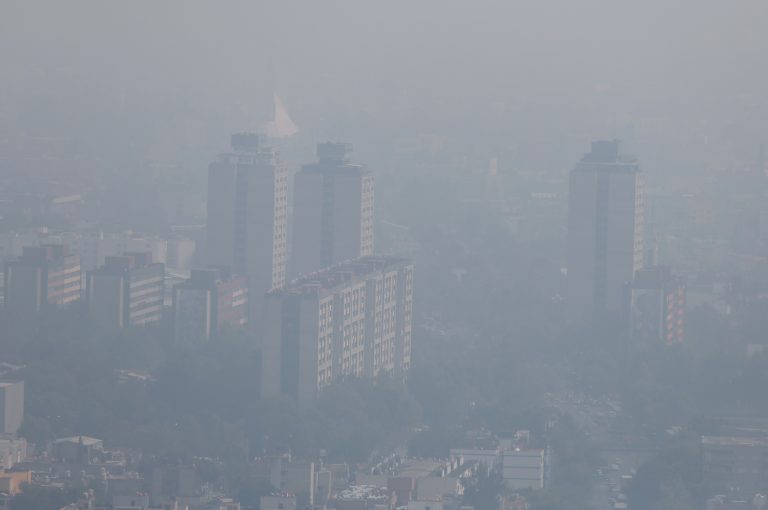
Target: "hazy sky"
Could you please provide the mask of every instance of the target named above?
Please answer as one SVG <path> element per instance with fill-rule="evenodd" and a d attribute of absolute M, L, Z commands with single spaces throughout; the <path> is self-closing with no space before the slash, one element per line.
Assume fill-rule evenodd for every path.
<path fill-rule="evenodd" d="M 103 132 L 103 124 L 123 119 L 137 131 L 153 130 L 157 136 L 174 129 L 187 132 L 185 140 L 196 140 L 215 131 L 221 144 L 231 128 L 243 129 L 264 115 L 272 89 L 278 91 L 302 123 L 331 124 L 345 137 L 344 121 L 329 117 L 353 112 L 386 113 L 396 125 L 440 123 L 479 108 L 513 109 L 531 117 L 525 123 L 544 122 L 544 132 L 559 125 L 563 132 L 597 130 L 626 123 L 676 131 L 719 128 L 733 121 L 758 131 L 764 116 L 751 113 L 768 103 L 768 3 L 764 0 L 562 0 L 216 1 L 48 1 L 4 0 L 0 6 L 0 110 L 3 133 L 27 129 L 46 134 Z"/>

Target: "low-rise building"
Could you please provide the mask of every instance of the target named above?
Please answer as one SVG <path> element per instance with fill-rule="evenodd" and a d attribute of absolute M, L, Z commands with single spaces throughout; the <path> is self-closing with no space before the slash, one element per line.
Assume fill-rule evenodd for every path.
<path fill-rule="evenodd" d="M 430 476 L 421 477 L 416 480 L 416 499 L 422 501 L 427 501 L 441 499 L 446 496 L 458 496 L 463 494 L 463 487 L 459 477 L 451 476 L 444 476 L 440 477 Z"/>
<path fill-rule="evenodd" d="M 66 463 L 83 465 L 89 463 L 92 457 L 103 450 L 103 442 L 98 439 L 86 436 L 74 436 L 72 437 L 58 439 L 53 442 L 53 457 L 61 462 Z"/>
<path fill-rule="evenodd" d="M 283 493 L 279 494 L 260 496 L 260 510 L 296 510 L 297 504 L 296 496 L 291 494 Z"/>
<path fill-rule="evenodd" d="M 466 462 L 474 461 L 485 465 L 489 467 L 495 466 L 499 459 L 501 451 L 499 448 L 450 448 L 450 456 L 456 458 L 461 458 Z"/>
<path fill-rule="evenodd" d="M 22 491 L 24 484 L 30 484 L 32 481 L 32 471 L 18 471 L 12 472 L 0 470 L 0 492 L 13 496 Z"/>
<path fill-rule="evenodd" d="M 633 343 L 660 343 L 670 345 L 684 342 L 685 330 L 686 286 L 684 280 L 673 275 L 668 267 L 662 266 L 656 266 L 639 270 L 635 274 L 634 280 L 628 287 L 628 314 L 630 334 Z"/>
<path fill-rule="evenodd" d="M 25 461 L 27 456 L 27 443 L 25 439 L 11 436 L 2 436 L 0 439 L 0 469 L 11 469 L 17 464 Z"/>
<path fill-rule="evenodd" d="M 255 477 L 265 480 L 282 493 L 291 494 L 296 498 L 297 504 L 301 507 L 313 506 L 315 502 L 315 494 L 317 483 L 315 462 L 291 459 L 290 453 L 286 455 L 272 456 L 257 459 L 253 462 L 252 471 Z"/>
<path fill-rule="evenodd" d="M 433 500 L 416 500 L 408 502 L 407 510 L 444 510 L 443 500 L 439 499 Z"/>
<path fill-rule="evenodd" d="M 148 495 L 143 493 L 136 494 L 130 495 L 113 496 L 112 505 L 113 510 L 143 510 L 148 509 L 150 504 Z"/>

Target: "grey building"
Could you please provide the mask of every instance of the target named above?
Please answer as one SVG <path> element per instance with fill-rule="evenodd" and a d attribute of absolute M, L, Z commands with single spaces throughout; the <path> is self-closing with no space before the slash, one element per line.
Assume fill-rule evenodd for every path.
<path fill-rule="evenodd" d="M 608 311 L 615 312 L 623 311 L 625 285 L 633 280 L 634 273 L 643 266 L 643 224 L 644 198 L 642 174 L 635 158 L 620 153 L 620 143 L 614 140 L 593 142 L 591 152 L 585 155 L 570 173 L 568 218 L 567 305 L 570 319 L 578 320 Z"/>
<path fill-rule="evenodd" d="M 217 268 L 192 270 L 189 280 L 173 288 L 174 329 L 175 341 L 184 343 L 204 341 L 215 339 L 222 330 L 228 328 L 235 330 L 244 328 L 248 320 L 248 291 L 247 278 L 243 276 L 231 276 L 228 269 Z"/>
<path fill-rule="evenodd" d="M 20 381 L 13 381 L 11 382 L 0 382 L 0 428 L 0 434 L 16 435 L 23 421 L 24 413 L 24 383 Z"/>
<path fill-rule="evenodd" d="M 141 326 L 160 322 L 162 318 L 165 287 L 164 278 L 165 274 L 164 263 L 152 263 L 151 253 L 127 253 L 123 256 L 106 257 L 103 267 L 87 272 L 86 301 L 89 320 L 94 324 L 107 329 L 118 329 L 130 326 Z"/>
<path fill-rule="evenodd" d="M 670 345 L 682 343 L 685 337 L 686 284 L 683 278 L 674 275 L 667 266 L 655 266 L 642 269 L 636 272 L 634 280 L 628 287 L 628 307 L 629 335 L 634 344 L 663 344 Z"/>
<path fill-rule="evenodd" d="M 293 193 L 294 197 L 292 244 L 290 271 L 292 276 L 308 274 L 340 262 L 373 255 L 373 228 L 374 182 L 372 173 L 361 165 L 351 164 L 347 156 L 351 148 L 348 144 L 327 142 L 317 145 L 318 162 L 306 165 L 295 176 Z"/>
<path fill-rule="evenodd" d="M 242 133 L 231 136 L 232 152 L 222 154 L 208 167 L 207 238 L 206 256 L 208 265 L 228 267 L 237 275 L 247 275 L 254 296 L 259 296 L 272 289 L 282 287 L 285 281 L 287 238 L 287 169 L 274 148 L 263 146 L 257 134 Z M 254 300 L 256 307 L 261 305 Z"/>
<path fill-rule="evenodd" d="M 47 307 L 64 306 L 81 298 L 81 275 L 80 260 L 78 256 L 70 255 L 65 244 L 45 244 L 37 247 L 24 247 L 22 256 L 6 264 L 4 273 L 5 291 L 5 307 L 14 313 L 25 315 L 41 312 Z"/>

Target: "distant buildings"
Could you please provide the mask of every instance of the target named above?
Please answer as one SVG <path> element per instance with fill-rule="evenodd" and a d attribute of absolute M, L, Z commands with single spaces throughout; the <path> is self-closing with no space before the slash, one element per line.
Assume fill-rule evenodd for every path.
<path fill-rule="evenodd" d="M 302 402 L 312 399 L 325 387 L 342 376 L 371 377 L 382 375 L 404 376 L 410 368 L 413 285 L 413 265 L 405 259 L 366 257 L 310 274 L 292 283 L 284 289 L 271 292 L 266 298 L 265 327 L 262 351 L 262 394 L 266 397 L 284 393 Z"/>
<path fill-rule="evenodd" d="M 668 267 L 656 266 L 637 271 L 634 280 L 628 287 L 628 302 L 629 310 L 628 315 L 631 340 L 635 343 L 660 343 L 670 345 L 684 342 L 685 335 L 685 322 L 686 288 L 684 280 L 673 275 Z"/>
<path fill-rule="evenodd" d="M 11 382 L 0 382 L 0 434 L 15 436 L 22 424 L 24 415 L 24 383 L 20 381 L 15 381 Z"/>
<path fill-rule="evenodd" d="M 126 253 L 148 252 L 152 254 L 152 260 L 159 262 L 165 262 L 168 254 L 168 244 L 165 238 L 149 236 L 129 231 L 118 233 L 90 232 L 67 232 L 48 236 L 48 238 L 67 244 L 71 253 L 79 256 L 84 270 L 93 270 L 103 265 L 107 257 L 124 255 Z"/>
<path fill-rule="evenodd" d="M 294 188 L 293 234 L 290 272 L 293 276 L 310 273 L 344 261 L 373 255 L 373 224 L 374 184 L 373 175 L 362 166 L 350 163 L 347 156 L 351 148 L 347 144 L 327 142 L 317 145 L 318 163 L 304 165 L 295 177 Z"/>
<path fill-rule="evenodd" d="M 4 276 L 5 292 L 5 306 L 12 313 L 27 315 L 42 312 L 47 306 L 63 306 L 80 299 L 81 291 L 81 273 L 79 257 L 69 255 L 66 245 L 43 245 L 36 247 L 24 247 L 22 256 L 15 260 L 6 263 Z"/>
<path fill-rule="evenodd" d="M 158 322 L 162 319 L 164 292 L 164 265 L 160 263 L 152 263 L 151 253 L 128 253 L 124 256 L 107 257 L 103 267 L 87 272 L 86 300 L 88 317 L 94 324 L 107 329 L 118 329 L 130 326 L 140 326 Z"/>
<path fill-rule="evenodd" d="M 220 269 L 199 269 L 192 270 L 190 279 L 173 288 L 174 333 L 175 341 L 184 343 L 206 341 L 216 337 L 222 329 L 230 328 L 236 330 L 244 327 L 248 320 L 248 291 L 247 278 L 243 276 L 231 276 L 228 270 Z"/>
<path fill-rule="evenodd" d="M 26 460 L 27 450 L 27 443 L 24 438 L 16 437 L 9 435 L 3 435 L 0 439 L 0 469 L 11 469 L 13 466 Z"/>
<path fill-rule="evenodd" d="M 312 507 L 315 503 L 315 495 L 318 482 L 317 478 L 319 466 L 310 461 L 292 459 L 289 454 L 258 458 L 253 461 L 252 472 L 257 478 L 266 481 L 283 495 L 290 494 L 293 499 L 294 508 L 297 503 L 301 508 Z M 272 503 L 280 502 L 280 496 L 276 496 L 276 500 L 266 500 Z"/>
<path fill-rule="evenodd" d="M 591 152 L 583 157 L 570 174 L 568 222 L 567 306 L 570 318 L 576 320 L 606 311 L 621 312 L 625 285 L 633 280 L 634 272 L 643 266 L 643 222 L 644 198 L 642 174 L 635 158 L 620 154 L 619 141 L 593 141 Z"/>
<path fill-rule="evenodd" d="M 701 448 L 703 460 L 703 480 L 706 487 L 716 493 L 731 493 L 751 496 L 765 490 L 768 477 L 768 437 L 762 436 L 757 437 L 741 436 L 703 436 L 701 440 Z"/>
<path fill-rule="evenodd" d="M 383 504 L 385 509 L 406 508 L 412 510 L 460 510 L 464 488 L 463 480 L 474 475 L 479 467 L 479 463 L 452 456 L 445 460 L 405 458 L 394 455 L 383 459 L 374 466 L 367 466 L 354 474 L 355 485 L 335 493 L 326 506 L 338 510 L 370 509 L 374 510 Z"/>
<path fill-rule="evenodd" d="M 272 289 L 282 287 L 285 281 L 287 249 L 287 179 L 288 171 L 275 149 L 261 145 L 258 134 L 234 134 L 231 139 L 233 152 L 222 154 L 209 166 L 208 179 L 207 260 L 209 265 L 231 267 L 234 274 L 248 276 L 255 310 L 261 301 L 254 298 Z"/>
<path fill-rule="evenodd" d="M 92 458 L 98 453 L 103 452 L 103 440 L 81 435 L 77 436 L 58 439 L 53 442 L 52 447 L 53 457 L 62 463 L 84 465 L 90 463 Z"/>
<path fill-rule="evenodd" d="M 6 472 L 0 469 L 0 494 L 4 495 L 13 496 L 18 494 L 24 490 L 25 486 L 32 483 L 32 471 L 26 471 Z M 0 510 L 4 507 L 0 506 Z"/>

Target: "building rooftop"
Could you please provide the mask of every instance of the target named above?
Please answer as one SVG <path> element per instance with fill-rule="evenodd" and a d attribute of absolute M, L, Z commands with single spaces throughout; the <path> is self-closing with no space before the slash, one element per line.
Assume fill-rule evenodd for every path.
<path fill-rule="evenodd" d="M 636 157 L 621 153 L 621 140 L 602 140 L 592 142 L 591 148 L 591 152 L 584 155 L 574 170 L 581 171 L 610 170 L 614 171 L 627 172 L 639 171 Z"/>
<path fill-rule="evenodd" d="M 93 274 L 110 274 L 119 275 L 134 270 L 152 266 L 162 266 L 162 263 L 152 263 L 152 252 L 126 252 L 120 256 L 109 256 L 105 257 L 104 265 L 92 271 Z"/>
<path fill-rule="evenodd" d="M 388 499 L 387 489 L 384 487 L 380 487 L 372 485 L 353 485 L 339 492 L 335 499 L 344 500 L 357 500 L 380 499 Z"/>
<path fill-rule="evenodd" d="M 350 283 L 376 272 L 410 263 L 409 259 L 394 257 L 379 257 L 373 256 L 360 258 L 343 262 L 331 267 L 307 275 L 303 275 L 289 283 L 285 288 L 271 291 L 268 295 L 275 296 L 290 294 L 315 294 L 322 290 L 329 290 L 341 285 Z"/>
<path fill-rule="evenodd" d="M 238 133 L 231 135 L 231 146 L 233 150 L 240 152 L 257 152 L 262 144 L 263 142 L 263 137 L 256 133 L 248 132 L 241 133 Z"/>
<path fill-rule="evenodd" d="M 261 147 L 255 152 L 245 152 L 225 153 L 217 155 L 216 163 L 228 165 L 244 165 L 259 166 L 263 165 L 270 166 L 276 165 L 279 161 L 279 156 L 276 150 L 271 147 Z"/>
<path fill-rule="evenodd" d="M 11 263 L 23 265 L 40 265 L 57 261 L 62 261 L 66 259 L 71 259 L 67 244 L 44 244 L 37 246 L 27 246 L 23 247 L 22 257 L 18 257 Z"/>
<path fill-rule="evenodd" d="M 82 436 L 76 436 L 58 439 L 54 441 L 54 444 L 72 443 L 81 444 L 85 446 L 92 446 L 102 444 L 102 440 L 90 437 L 80 435 Z"/>
<path fill-rule="evenodd" d="M 439 472 L 443 464 L 443 463 L 431 460 L 411 459 L 406 459 L 397 470 L 395 476 L 400 477 L 404 477 L 417 478 L 431 476 Z"/>

